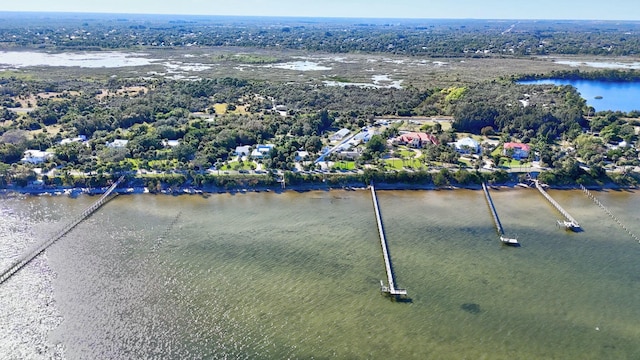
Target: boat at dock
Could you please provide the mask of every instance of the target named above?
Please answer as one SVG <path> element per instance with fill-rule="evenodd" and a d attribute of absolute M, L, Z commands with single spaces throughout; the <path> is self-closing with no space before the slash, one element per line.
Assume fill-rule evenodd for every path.
<path fill-rule="evenodd" d="M 510 238 L 505 236 L 505 233 L 499 218 L 488 189 L 487 185 L 483 182 L 482 185 L 486 200 L 493 218 L 497 233 L 498 233 L 501 243 L 505 245 L 518 247 L 520 244 L 516 238 Z"/>
<path fill-rule="evenodd" d="M 578 231 L 580 227 L 579 223 L 565 210 L 561 206 L 561 205 L 554 200 L 543 188 L 545 184 L 540 184 L 539 180 L 534 180 L 534 184 L 539 191 L 552 205 L 554 207 L 565 217 L 565 220 L 557 220 L 558 227 L 563 227 L 567 230 Z"/>
<path fill-rule="evenodd" d="M 502 243 L 502 244 L 510 246 L 521 246 L 516 238 L 509 238 L 504 236 L 500 236 L 500 240 Z"/>
<path fill-rule="evenodd" d="M 565 228 L 565 230 L 577 231 L 580 229 L 580 225 L 575 222 L 571 221 L 561 220 L 557 220 L 558 227 Z"/>

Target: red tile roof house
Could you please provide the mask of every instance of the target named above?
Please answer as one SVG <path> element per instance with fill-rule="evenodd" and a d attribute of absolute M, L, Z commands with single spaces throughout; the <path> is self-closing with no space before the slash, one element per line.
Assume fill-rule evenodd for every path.
<path fill-rule="evenodd" d="M 503 145 L 503 155 L 508 155 L 509 149 L 513 149 L 512 157 L 515 159 L 520 160 L 529 156 L 530 146 L 526 144 L 509 142 Z"/>
<path fill-rule="evenodd" d="M 427 144 L 431 144 L 438 145 L 439 143 L 438 139 L 434 136 L 430 134 L 424 133 L 411 132 L 409 133 L 402 134 L 395 139 L 394 140 L 398 143 L 407 145 L 416 148 L 422 148 Z"/>

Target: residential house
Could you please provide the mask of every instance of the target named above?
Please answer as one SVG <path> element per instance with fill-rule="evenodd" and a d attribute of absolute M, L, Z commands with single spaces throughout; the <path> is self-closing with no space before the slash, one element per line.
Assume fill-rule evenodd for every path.
<path fill-rule="evenodd" d="M 266 144 L 262 145 L 257 145 L 256 149 L 252 151 L 251 156 L 252 157 L 257 159 L 261 159 L 266 157 L 270 154 L 268 153 L 276 146 L 273 144 Z"/>
<path fill-rule="evenodd" d="M 359 148 L 354 148 L 356 149 L 351 149 L 343 150 L 336 152 L 336 154 L 337 158 L 341 159 L 345 159 L 354 160 L 360 157 L 362 153 L 361 152 Z"/>
<path fill-rule="evenodd" d="M 509 155 L 510 151 L 513 159 L 519 160 L 524 159 L 528 157 L 530 152 L 530 146 L 526 144 L 509 142 L 503 145 L 503 155 Z"/>
<path fill-rule="evenodd" d="M 49 152 L 37 150 L 30 149 L 25 151 L 22 159 L 20 161 L 33 164 L 39 164 L 45 162 L 53 157 L 53 154 Z"/>
<path fill-rule="evenodd" d="M 363 143 L 367 143 L 371 138 L 374 134 L 373 131 L 363 131 L 354 136 L 353 140 L 355 140 Z"/>
<path fill-rule="evenodd" d="M 480 143 L 474 139 L 470 137 L 466 137 L 458 140 L 454 144 L 455 148 L 459 153 L 466 154 L 475 154 L 480 152 Z"/>
<path fill-rule="evenodd" d="M 421 148 L 429 144 L 439 145 L 438 139 L 433 135 L 425 133 L 411 132 L 401 134 L 393 140 L 393 143 L 403 145 L 405 145 L 416 148 Z"/>
<path fill-rule="evenodd" d="M 273 108 L 282 116 L 287 116 L 288 109 L 287 106 L 283 105 L 277 105 Z"/>
<path fill-rule="evenodd" d="M 178 140 L 163 140 L 162 142 L 163 146 L 171 148 L 174 147 L 178 146 L 180 143 L 180 141 Z"/>
<path fill-rule="evenodd" d="M 116 139 L 111 142 L 106 144 L 108 146 L 106 147 L 115 148 L 125 148 L 127 145 L 129 141 L 128 140 L 120 139 Z"/>
<path fill-rule="evenodd" d="M 251 146 L 247 145 L 243 146 L 237 146 L 234 152 L 235 155 L 238 156 L 242 157 L 243 156 L 247 156 L 249 155 Z"/>
<path fill-rule="evenodd" d="M 343 128 L 331 136 L 330 139 L 332 141 L 337 141 L 342 140 L 345 136 L 349 134 L 350 130 L 345 128 Z"/>
<path fill-rule="evenodd" d="M 75 142 L 85 142 L 87 139 L 85 135 L 79 135 L 78 137 L 72 138 L 66 138 L 62 140 L 61 140 L 60 144 L 63 145 Z"/>

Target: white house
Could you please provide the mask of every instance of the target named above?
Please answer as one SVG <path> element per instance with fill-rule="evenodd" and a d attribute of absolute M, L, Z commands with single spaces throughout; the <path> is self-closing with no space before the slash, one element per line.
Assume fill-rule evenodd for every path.
<path fill-rule="evenodd" d="M 163 146 L 168 147 L 174 147 L 179 145 L 180 143 L 180 141 L 178 140 L 163 140 Z"/>
<path fill-rule="evenodd" d="M 45 162 L 54 156 L 53 155 L 53 154 L 45 151 L 35 150 L 29 149 L 31 150 L 26 150 L 23 157 L 20 161 L 35 164 L 39 164 Z"/>
<path fill-rule="evenodd" d="M 106 147 L 115 148 L 122 148 L 126 147 L 129 141 L 128 140 L 120 139 L 116 139 L 111 142 L 106 144 L 108 146 Z"/>
<path fill-rule="evenodd" d="M 269 153 L 275 146 L 274 144 L 266 144 L 262 145 L 257 145 L 256 149 L 250 154 L 254 158 L 262 159 L 262 158 L 266 157 Z"/>
<path fill-rule="evenodd" d="M 66 138 L 62 140 L 61 140 L 60 144 L 63 145 L 75 142 L 85 142 L 87 139 L 85 135 L 79 135 L 78 137 L 72 138 Z"/>
<path fill-rule="evenodd" d="M 357 147 L 356 149 L 352 149 L 342 150 L 336 153 L 336 156 L 341 159 L 351 159 L 351 160 L 359 158 L 361 156 L 361 152 Z"/>
<path fill-rule="evenodd" d="M 368 131 L 363 131 L 354 136 L 354 138 L 352 139 L 360 141 L 364 143 L 367 143 L 371 138 L 374 134 L 373 131 L 370 131 L 366 130 Z"/>
<path fill-rule="evenodd" d="M 480 146 L 479 142 L 470 137 L 466 137 L 464 138 L 459 140 L 454 143 L 454 145 L 457 151 L 464 154 L 469 153 L 474 154 L 479 152 L 480 150 Z"/>
<path fill-rule="evenodd" d="M 351 131 L 348 129 L 344 128 L 333 134 L 330 138 L 330 140 L 335 141 L 341 140 Z"/>
<path fill-rule="evenodd" d="M 236 156 L 248 156 L 250 151 L 250 147 L 252 146 L 246 145 L 244 146 L 237 146 L 234 153 L 235 153 Z"/>

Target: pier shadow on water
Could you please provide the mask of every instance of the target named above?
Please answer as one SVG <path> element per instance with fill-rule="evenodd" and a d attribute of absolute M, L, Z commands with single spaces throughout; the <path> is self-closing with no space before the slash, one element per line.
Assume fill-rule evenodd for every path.
<path fill-rule="evenodd" d="M 408 296 L 404 295 L 390 295 L 391 300 L 398 303 L 409 303 L 409 304 L 413 303 L 413 299 Z"/>

